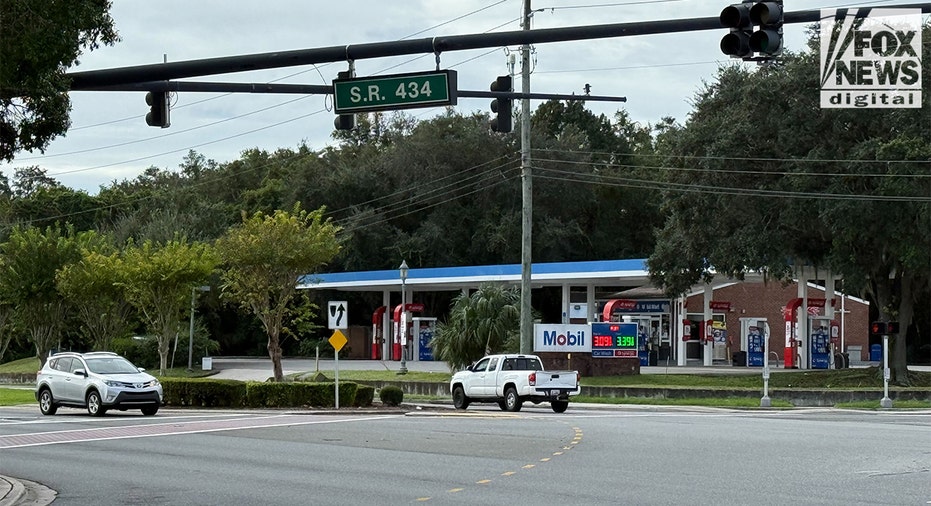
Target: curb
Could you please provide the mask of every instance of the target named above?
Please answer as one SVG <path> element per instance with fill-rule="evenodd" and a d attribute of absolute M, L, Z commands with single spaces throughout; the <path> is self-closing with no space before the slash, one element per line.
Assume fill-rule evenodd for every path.
<path fill-rule="evenodd" d="M 18 504 L 19 502 L 25 494 L 25 487 L 22 482 L 13 478 L 0 475 L 0 506 L 12 506 Z"/>

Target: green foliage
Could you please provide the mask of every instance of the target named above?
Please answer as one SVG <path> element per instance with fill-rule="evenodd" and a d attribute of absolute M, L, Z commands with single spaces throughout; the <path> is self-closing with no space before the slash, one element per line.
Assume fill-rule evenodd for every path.
<path fill-rule="evenodd" d="M 179 378 L 159 377 L 163 387 L 164 401 L 166 405 L 173 406 L 202 407 L 228 407 L 239 408 L 245 406 L 247 384 L 241 381 L 191 378 Z"/>
<path fill-rule="evenodd" d="M 374 398 L 375 388 L 367 385 L 357 385 L 355 397 L 351 406 L 358 407 L 371 407 Z M 342 398 L 342 390 L 341 392 L 341 400 Z"/>
<path fill-rule="evenodd" d="M 436 334 L 431 343 L 434 355 L 439 360 L 447 362 L 453 370 L 459 370 L 487 354 L 519 350 L 520 302 L 520 294 L 519 290 L 494 284 L 483 284 L 470 295 L 461 294 L 454 299 L 448 318 L 438 324 Z"/>
<path fill-rule="evenodd" d="M 56 225 L 43 229 L 14 227 L 7 241 L 0 245 L 0 302 L 14 306 L 13 323 L 27 332 L 38 356 L 44 358 L 53 347 L 62 340 L 62 333 L 68 324 L 68 307 L 58 294 L 55 279 L 56 273 L 68 264 L 80 259 L 80 246 L 83 234 L 75 235 L 71 227 L 62 228 Z"/>
<path fill-rule="evenodd" d="M 150 332 L 157 338 L 161 372 L 167 369 L 170 343 L 183 326 L 181 320 L 189 309 L 193 290 L 207 281 L 218 262 L 216 254 L 210 245 L 202 243 L 190 243 L 182 238 L 163 244 L 146 241 L 140 246 L 129 244 L 121 255 L 117 255 L 113 260 L 120 275 L 119 286 L 123 289 L 130 304 L 138 311 Z"/>
<path fill-rule="evenodd" d="M 75 309 L 77 317 L 81 323 L 80 329 L 90 348 L 96 351 L 110 351 L 112 340 L 117 337 L 129 335 L 136 324 L 131 313 L 132 306 L 127 302 L 124 290 L 120 283 L 121 275 L 114 246 L 108 237 L 88 232 L 82 242 L 82 252 L 79 260 L 62 267 L 56 275 L 56 286 L 59 292 Z"/>
<path fill-rule="evenodd" d="M 280 336 L 293 301 L 297 285 L 303 276 L 314 272 L 333 258 L 340 248 L 337 238 L 338 227 L 329 220 L 323 220 L 323 209 L 310 212 L 301 209 L 297 202 L 290 212 L 278 210 L 270 216 L 258 212 L 250 217 L 244 215 L 242 224 L 232 228 L 215 243 L 225 265 L 221 275 L 223 283 L 223 297 L 252 313 L 261 320 L 268 337 L 268 351 L 273 364 L 273 373 L 276 381 L 282 381 Z"/>
<path fill-rule="evenodd" d="M 404 392 L 401 388 L 395 385 L 386 385 L 379 390 L 379 398 L 384 405 L 393 407 L 400 406 L 403 401 Z"/>
<path fill-rule="evenodd" d="M 31 0 L 2 0 L 0 4 L 0 17 L 3 27 L 0 31 L 0 160 L 11 160 L 16 152 L 23 150 L 44 150 L 51 139 L 66 132 L 70 123 L 68 115 L 70 108 L 68 93 L 70 81 L 65 75 L 65 70 L 74 65 L 84 50 L 95 50 L 100 43 L 112 44 L 119 40 L 109 13 L 110 1 L 69 2 L 66 6 L 55 2 L 35 2 Z"/>
<path fill-rule="evenodd" d="M 335 407 L 335 392 L 333 383 L 283 382 L 244 382 L 233 380 L 223 380 L 192 378 L 169 378 L 161 378 L 166 404 L 171 406 L 273 408 L 318 407 Z M 363 393 L 362 397 L 357 400 L 357 391 L 360 387 L 355 382 L 341 382 L 339 386 L 340 406 L 363 406 L 371 404 L 372 394 Z"/>

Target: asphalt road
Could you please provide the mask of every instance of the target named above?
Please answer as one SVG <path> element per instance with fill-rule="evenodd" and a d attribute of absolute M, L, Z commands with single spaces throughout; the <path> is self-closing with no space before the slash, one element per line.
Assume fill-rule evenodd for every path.
<path fill-rule="evenodd" d="M 161 410 L 156 417 L 143 417 L 134 412 L 116 412 L 103 418 L 90 418 L 79 410 L 61 409 L 56 417 L 42 417 L 34 406 L 0 408 L 0 474 L 38 482 L 58 492 L 54 505 L 199 504 L 461 504 L 713 504 L 717 505 L 850 504 L 926 505 L 931 497 L 931 411 L 866 412 L 819 409 L 780 411 L 745 411 L 716 409 L 570 406 L 566 414 L 553 414 L 547 406 L 527 406 L 518 414 L 503 413 L 495 407 L 473 407 L 463 413 L 440 407 L 413 408 L 409 414 L 327 414 L 281 411 Z"/>

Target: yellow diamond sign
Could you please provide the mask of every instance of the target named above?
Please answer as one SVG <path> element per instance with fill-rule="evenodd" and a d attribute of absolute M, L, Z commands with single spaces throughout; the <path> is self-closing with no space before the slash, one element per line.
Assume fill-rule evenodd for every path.
<path fill-rule="evenodd" d="M 329 342 L 333 347 L 336 352 L 339 352 L 345 345 L 348 341 L 345 335 L 341 331 L 337 329 L 333 333 L 331 337 L 329 338 Z"/>

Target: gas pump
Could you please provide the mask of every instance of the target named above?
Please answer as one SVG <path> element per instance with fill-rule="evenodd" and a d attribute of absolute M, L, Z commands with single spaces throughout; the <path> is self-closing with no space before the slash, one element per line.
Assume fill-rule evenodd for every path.
<path fill-rule="evenodd" d="M 638 356 L 641 366 L 648 366 L 650 354 L 649 345 L 649 336 L 646 329 L 643 324 L 643 322 L 638 322 Z"/>
<path fill-rule="evenodd" d="M 746 366 L 751 367 L 763 367 L 766 360 L 765 351 L 765 328 L 767 321 L 765 318 L 741 318 L 741 348 L 746 354 Z"/>
<path fill-rule="evenodd" d="M 809 317 L 808 322 L 809 326 L 808 330 L 809 342 L 809 365 L 811 369 L 828 369 L 830 365 L 831 353 L 831 345 L 830 341 L 832 322 L 829 318 L 823 317 Z"/>
<path fill-rule="evenodd" d="M 382 306 L 373 311 L 372 322 L 372 337 L 371 360 L 380 360 L 382 355 L 383 331 L 383 316 L 388 307 Z"/>
<path fill-rule="evenodd" d="M 412 335 L 416 349 L 414 354 L 421 361 L 434 361 L 431 343 L 435 333 L 436 318 L 422 317 L 413 318 Z"/>
<path fill-rule="evenodd" d="M 413 312 L 422 312 L 424 309 L 424 305 L 419 303 L 407 303 L 405 312 L 402 308 L 402 304 L 398 304 L 394 309 L 393 320 L 392 345 L 392 360 L 401 360 L 402 353 L 405 353 L 405 360 L 413 360 L 411 347 L 408 342 L 412 337 L 413 328 L 412 327 L 413 321 L 406 316 Z"/>

